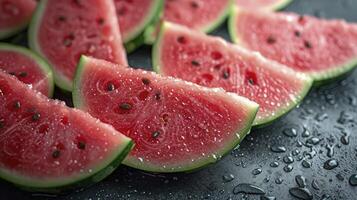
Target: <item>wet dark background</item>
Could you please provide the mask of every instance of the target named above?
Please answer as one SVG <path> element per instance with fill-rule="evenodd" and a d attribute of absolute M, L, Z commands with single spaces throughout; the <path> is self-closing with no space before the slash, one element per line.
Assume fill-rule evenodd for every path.
<path fill-rule="evenodd" d="M 123 166 L 119 167 L 114 173 L 103 181 L 85 190 L 73 192 L 67 195 L 58 196 L 57 199 L 129 199 L 153 199 L 158 200 L 170 199 L 174 200 L 193 199 L 218 199 L 222 200 L 249 199 L 265 199 L 261 196 L 250 194 L 237 194 L 243 183 L 254 184 L 264 191 L 266 195 L 285 200 L 290 199 L 296 199 L 288 192 L 292 188 L 297 187 L 296 176 L 302 176 L 306 178 L 306 188 L 313 195 L 314 199 L 342 199 L 357 200 L 357 187 L 350 184 L 348 179 L 357 172 L 357 70 L 345 79 L 319 88 L 314 88 L 300 106 L 284 117 L 266 128 L 255 130 L 242 142 L 240 147 L 216 164 L 194 173 L 187 174 L 157 175 L 149 174 Z M 352 22 L 357 22 L 357 0 L 295 0 L 286 10 L 328 18 L 343 18 Z M 4 182 L 0 182 L 0 199 L 53 199 L 57 196 L 26 193 Z M 140 66 L 151 66 L 151 47 L 143 47 L 128 57 L 131 65 Z M 229 40 L 225 24 L 213 34 L 223 36 Z M 25 33 L 10 39 L 14 42 L 21 43 Z M 71 97 L 57 91 L 56 98 L 66 99 Z M 336 161 L 338 166 L 333 168 Z"/>

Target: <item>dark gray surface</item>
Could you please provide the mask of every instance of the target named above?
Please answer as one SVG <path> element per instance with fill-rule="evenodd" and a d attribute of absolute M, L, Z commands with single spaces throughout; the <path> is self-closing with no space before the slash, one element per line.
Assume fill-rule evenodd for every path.
<path fill-rule="evenodd" d="M 268 195 L 277 197 L 277 199 L 294 199 L 289 193 L 289 188 L 296 187 L 295 175 L 303 175 L 307 180 L 307 187 L 313 194 L 315 199 L 321 199 L 324 194 L 333 199 L 344 199 L 357 200 L 357 187 L 353 187 L 347 182 L 350 176 L 357 173 L 357 71 L 344 80 L 318 88 L 314 88 L 299 108 L 295 109 L 289 114 L 266 128 L 255 130 L 244 140 L 239 149 L 234 151 L 216 164 L 194 173 L 189 174 L 157 175 L 147 174 L 121 165 L 113 174 L 103 181 L 85 190 L 58 197 L 58 199 L 154 199 L 170 199 L 174 200 L 191 199 L 259 199 L 259 196 L 249 195 L 233 194 L 233 188 L 240 183 L 250 183 L 260 186 Z M 357 21 L 357 0 L 296 0 L 286 9 L 303 14 L 311 14 L 329 18 L 343 18 L 349 21 Z M 0 182 L 0 199 L 38 199 L 54 198 L 23 192 L 6 183 Z M 130 63 L 137 66 L 150 66 L 150 47 L 143 47 L 129 57 Z M 334 158 L 339 161 L 339 166 L 332 170 L 325 170 L 322 165 L 328 158 L 326 145 L 334 145 Z M 282 169 L 287 165 L 283 161 L 283 157 L 290 154 L 294 150 L 300 150 L 299 154 L 294 156 L 293 169 L 289 174 Z M 306 145 L 299 147 L 299 141 L 305 144 L 308 138 L 316 137 L 320 139 L 319 143 L 310 147 Z M 298 137 L 288 137 L 283 134 L 283 130 L 295 127 L 298 131 Z M 275 153 L 270 150 L 271 145 L 283 145 L 288 150 L 284 153 Z M 342 111 L 350 116 L 346 122 L 342 124 L 338 122 Z M 303 168 L 300 155 L 312 164 L 311 168 Z M 302 137 L 303 125 L 311 133 L 311 137 Z M 225 25 L 214 34 L 227 36 Z M 342 144 L 341 139 L 345 134 L 349 135 L 349 144 Z M 311 184 L 314 179 L 319 185 L 319 190 L 313 189 Z M 262 169 L 262 173 L 253 176 L 252 171 L 258 168 Z M 274 168 L 269 165 L 276 160 L 280 166 Z M 284 181 L 280 184 L 275 183 L 278 178 Z M 226 177 L 234 176 L 233 181 Z"/>

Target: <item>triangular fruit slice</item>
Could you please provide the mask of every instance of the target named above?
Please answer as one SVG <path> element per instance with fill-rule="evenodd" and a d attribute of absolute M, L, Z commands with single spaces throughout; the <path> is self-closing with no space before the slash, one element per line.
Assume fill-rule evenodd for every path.
<path fill-rule="evenodd" d="M 132 141 L 128 138 L 115 130 L 112 126 L 102 123 L 84 112 L 66 107 L 63 103 L 49 99 L 33 90 L 12 76 L 0 71 L 0 177 L 14 184 L 31 191 L 52 192 L 58 192 L 62 189 L 68 189 L 72 186 L 79 186 L 99 181 L 111 173 L 120 163 L 132 148 Z"/>
<path fill-rule="evenodd" d="M 30 47 L 44 57 L 53 68 L 56 84 L 61 88 L 68 91 L 72 91 L 72 83 L 77 64 L 82 54 L 89 55 L 104 59 L 124 65 L 127 65 L 125 50 L 123 46 L 115 10 L 115 6 L 113 1 L 105 0 L 60 0 L 46 0 L 40 2 L 30 25 L 29 35 Z"/>
<path fill-rule="evenodd" d="M 206 35 L 172 23 L 165 22 L 162 27 L 160 35 L 153 49 L 153 64 L 155 71 L 161 74 L 171 76 L 193 82 L 204 86 L 213 87 L 220 87 L 229 92 L 236 93 L 258 103 L 260 107 L 256 120 L 253 125 L 262 125 L 270 122 L 278 118 L 293 108 L 305 97 L 311 86 L 311 79 L 305 75 L 297 73 L 290 69 L 273 61 L 267 60 L 258 54 L 226 42 L 220 38 Z"/>
<path fill-rule="evenodd" d="M 36 1 L 34 0 L 1 0 L 0 3 L 0 39 L 3 39 L 11 36 L 19 32 L 25 28 L 28 24 L 36 7 Z"/>
<path fill-rule="evenodd" d="M 115 0 L 116 11 L 118 18 L 120 26 L 121 34 L 126 48 L 128 52 L 132 52 L 134 50 L 139 46 L 144 43 L 145 29 L 149 26 L 155 24 L 160 19 L 160 15 L 164 2 L 163 0 Z"/>
<path fill-rule="evenodd" d="M 352 69 L 357 65 L 357 24 L 350 24 L 340 20 L 325 20 L 307 16 L 301 16 L 291 13 L 281 13 L 263 12 L 245 11 L 235 8 L 229 22 L 230 33 L 233 41 L 243 46 L 253 50 L 258 51 L 264 56 L 277 61 L 288 66 L 297 71 L 303 72 L 309 75 L 319 84 L 344 74 Z"/>
<path fill-rule="evenodd" d="M 0 69 L 8 73 L 16 76 L 20 80 L 25 83 L 29 85 L 34 89 L 49 97 L 51 97 L 53 93 L 54 86 L 53 79 L 53 75 L 51 70 L 47 63 L 44 60 L 34 53 L 27 49 L 19 46 L 9 45 L 11 44 L 0 43 Z"/>
<path fill-rule="evenodd" d="M 122 67 L 105 61 L 87 57 L 82 57 L 78 69 L 74 85 L 73 98 L 75 106 L 88 112 L 102 121 L 112 125 L 118 130 L 134 140 L 136 145 L 124 162 L 128 166 L 152 172 L 173 172 L 188 171 L 200 168 L 208 164 L 216 162 L 220 157 L 227 153 L 243 139 L 250 129 L 258 108 L 257 104 L 235 94 L 227 93 L 221 89 L 210 89 L 169 77 L 163 77 L 151 72 Z"/>
<path fill-rule="evenodd" d="M 192 28 L 204 32 L 211 32 L 216 28 L 222 23 L 229 13 L 233 0 L 177 0 L 169 1 L 171 0 L 166 0 L 165 3 L 163 20 L 168 21 Z M 158 25 L 155 32 L 152 34 L 152 38 L 148 37 L 146 39 L 148 43 L 152 43 L 155 41 L 157 33 L 160 29 L 160 25 Z"/>
<path fill-rule="evenodd" d="M 291 0 L 235 0 L 238 7 L 245 9 L 264 9 L 273 10 L 277 10 L 281 9 L 285 7 L 290 3 L 293 1 Z"/>

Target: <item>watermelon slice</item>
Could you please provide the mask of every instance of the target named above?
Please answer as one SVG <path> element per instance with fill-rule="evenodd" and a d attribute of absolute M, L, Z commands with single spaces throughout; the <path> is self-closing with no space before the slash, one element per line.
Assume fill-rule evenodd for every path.
<path fill-rule="evenodd" d="M 0 43 L 0 69 L 8 73 L 16 76 L 20 80 L 25 83 L 30 85 L 34 89 L 49 97 L 52 97 L 54 86 L 53 79 L 53 75 L 51 70 L 47 63 L 41 58 L 29 50 L 22 47 L 12 45 L 3 43 Z"/>
<path fill-rule="evenodd" d="M 77 64 L 81 55 L 84 54 L 108 60 L 125 65 L 127 65 L 125 53 L 121 38 L 113 1 L 95 0 L 60 0 L 42 0 L 39 4 L 34 17 L 30 25 L 29 37 L 30 47 L 44 57 L 50 63 L 53 68 L 56 84 L 61 88 L 68 91 L 72 91 L 72 83 Z"/>
<path fill-rule="evenodd" d="M 169 77 L 163 77 L 151 72 L 121 67 L 105 61 L 87 57 L 82 57 L 78 69 L 74 85 L 73 98 L 75 106 L 89 112 L 94 116 L 111 125 L 135 141 L 136 146 L 123 163 L 132 167 L 153 172 L 177 172 L 197 169 L 214 162 L 233 148 L 243 139 L 250 129 L 258 108 L 257 104 L 246 99 L 219 89 L 210 89 Z"/>
<path fill-rule="evenodd" d="M 34 0 L 0 0 L 0 39 L 3 39 L 11 36 L 19 32 L 25 28 L 28 24 L 36 7 L 36 1 Z"/>
<path fill-rule="evenodd" d="M 99 121 L 84 112 L 66 107 L 63 103 L 49 99 L 25 85 L 12 76 L 0 71 L 0 177 L 23 188 L 35 191 L 50 192 L 56 192 L 70 187 L 99 181 L 108 175 L 115 169 L 128 153 L 132 146 L 132 141 L 128 138 L 115 130 L 114 128 Z"/>
<path fill-rule="evenodd" d="M 145 37 L 145 29 L 151 25 L 155 24 L 160 19 L 160 15 L 164 2 L 163 0 L 115 0 L 116 11 L 118 18 L 120 26 L 121 34 L 123 38 L 127 52 L 131 52 L 144 43 Z"/>
<path fill-rule="evenodd" d="M 275 10 L 279 10 L 285 7 L 293 1 L 291 0 L 235 0 L 238 7 L 245 9 L 262 9 Z"/>
<path fill-rule="evenodd" d="M 230 19 L 229 27 L 231 36 L 233 41 L 250 49 L 258 51 L 265 56 L 288 66 L 297 71 L 303 72 L 311 76 L 316 81 L 316 85 L 328 80 L 333 79 L 343 74 L 345 74 L 356 66 L 357 62 L 357 24 L 349 24 L 344 21 L 338 20 L 325 20 L 307 16 L 301 16 L 291 13 L 279 13 L 263 12 L 245 11 L 235 8 Z"/>
<path fill-rule="evenodd" d="M 168 0 L 165 1 L 164 14 L 163 20 L 168 21 L 182 25 L 205 32 L 211 32 L 221 24 L 227 16 L 233 2 L 232 0 Z M 152 37 L 146 37 L 147 43 L 153 43 L 160 28 L 160 24 L 156 27 L 156 31 L 150 36 Z"/>
<path fill-rule="evenodd" d="M 296 106 L 305 96 L 309 90 L 312 82 L 310 78 L 302 74 L 297 73 L 286 67 L 275 62 L 267 60 L 258 54 L 228 43 L 217 37 L 208 36 L 202 33 L 177 25 L 165 22 L 162 27 L 161 33 L 153 50 L 153 64 L 155 71 L 161 74 L 183 79 L 189 81 L 205 86 L 212 87 L 221 87 L 227 91 L 236 93 L 258 103 L 260 107 L 256 120 L 253 125 L 264 125 L 280 117 Z"/>

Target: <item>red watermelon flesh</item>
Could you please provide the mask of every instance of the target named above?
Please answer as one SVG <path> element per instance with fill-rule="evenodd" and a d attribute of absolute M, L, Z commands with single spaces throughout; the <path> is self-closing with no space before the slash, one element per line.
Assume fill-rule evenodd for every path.
<path fill-rule="evenodd" d="M 10 75 L 0 71 L 0 169 L 0 177 L 17 185 L 37 191 L 57 191 L 61 188 L 86 182 L 93 182 L 101 180 L 115 169 L 131 148 L 131 140 L 118 132 L 112 127 L 103 123 L 87 114 L 81 111 L 69 108 L 59 101 L 50 100 L 41 94 L 36 92 Z"/>
<path fill-rule="evenodd" d="M 117 129 L 135 141 L 135 147 L 123 163 L 132 167 L 153 172 L 175 172 L 191 170 L 202 167 L 207 164 L 215 162 L 223 155 L 233 148 L 242 140 L 249 130 L 256 114 L 258 105 L 242 97 L 228 93 L 220 89 L 212 89 L 201 87 L 197 85 L 168 77 L 163 77 L 151 72 L 121 67 L 105 61 L 87 57 L 83 57 L 80 62 L 74 85 L 73 98 L 75 106 L 88 112 L 102 121 L 112 125 Z"/>
<path fill-rule="evenodd" d="M 291 67 L 295 70 L 311 75 L 318 82 L 334 78 L 345 73 L 354 67 L 357 63 L 357 24 L 350 24 L 340 20 L 326 20 L 308 16 L 301 16 L 291 13 L 277 13 L 265 12 L 243 11 L 236 8 L 230 20 L 230 33 L 234 41 L 250 49 L 258 51 L 265 56 Z"/>
<path fill-rule="evenodd" d="M 22 47 L 15 46 L 7 44 L 0 44 L 0 69 L 10 74 L 14 75 L 21 81 L 29 85 L 34 89 L 38 91 L 47 96 L 51 97 L 53 92 L 54 85 L 53 80 L 53 76 L 52 72 L 50 68 L 41 58 L 30 51 Z"/>
<path fill-rule="evenodd" d="M 0 39 L 2 39 L 11 36 L 25 28 L 28 23 L 29 22 L 36 7 L 36 1 L 34 0 L 0 0 Z"/>
<path fill-rule="evenodd" d="M 164 16 L 164 20 L 179 24 L 206 32 L 212 31 L 216 27 L 223 21 L 227 14 L 231 5 L 231 1 L 229 0 L 175 0 L 165 0 Z"/>
<path fill-rule="evenodd" d="M 260 105 L 259 111 L 256 119 L 253 125 L 262 125 L 270 122 L 286 113 L 294 107 L 305 97 L 311 86 L 311 79 L 304 75 L 297 73 L 282 65 L 264 58 L 258 54 L 228 43 L 222 39 L 217 37 L 208 36 L 202 33 L 188 29 L 184 27 L 166 22 L 162 27 L 161 33 L 153 50 L 153 65 L 155 70 L 161 74 L 178 78 L 193 82 L 204 86 L 213 87 L 221 87 L 227 91 L 246 97 Z"/>
<path fill-rule="evenodd" d="M 52 67 L 53 66 L 56 84 L 63 89 L 70 91 L 72 90 L 72 82 L 78 60 L 82 54 L 89 55 L 125 65 L 127 65 L 125 51 L 123 47 L 113 1 L 93 0 L 60 0 L 48 0 L 46 1 L 41 1 L 36 12 L 30 27 L 30 46 L 48 60 Z"/>
<path fill-rule="evenodd" d="M 246 9 L 263 9 L 261 8 L 275 10 L 280 9 L 284 7 L 292 1 L 293 0 L 235 0 L 238 7 Z"/>
<path fill-rule="evenodd" d="M 128 42 L 133 39 L 137 37 L 143 32 L 146 27 L 153 19 L 158 13 L 157 8 L 159 3 L 160 5 L 162 0 L 115 0 L 116 11 L 118 18 L 120 26 L 121 33 L 124 42 Z"/>

